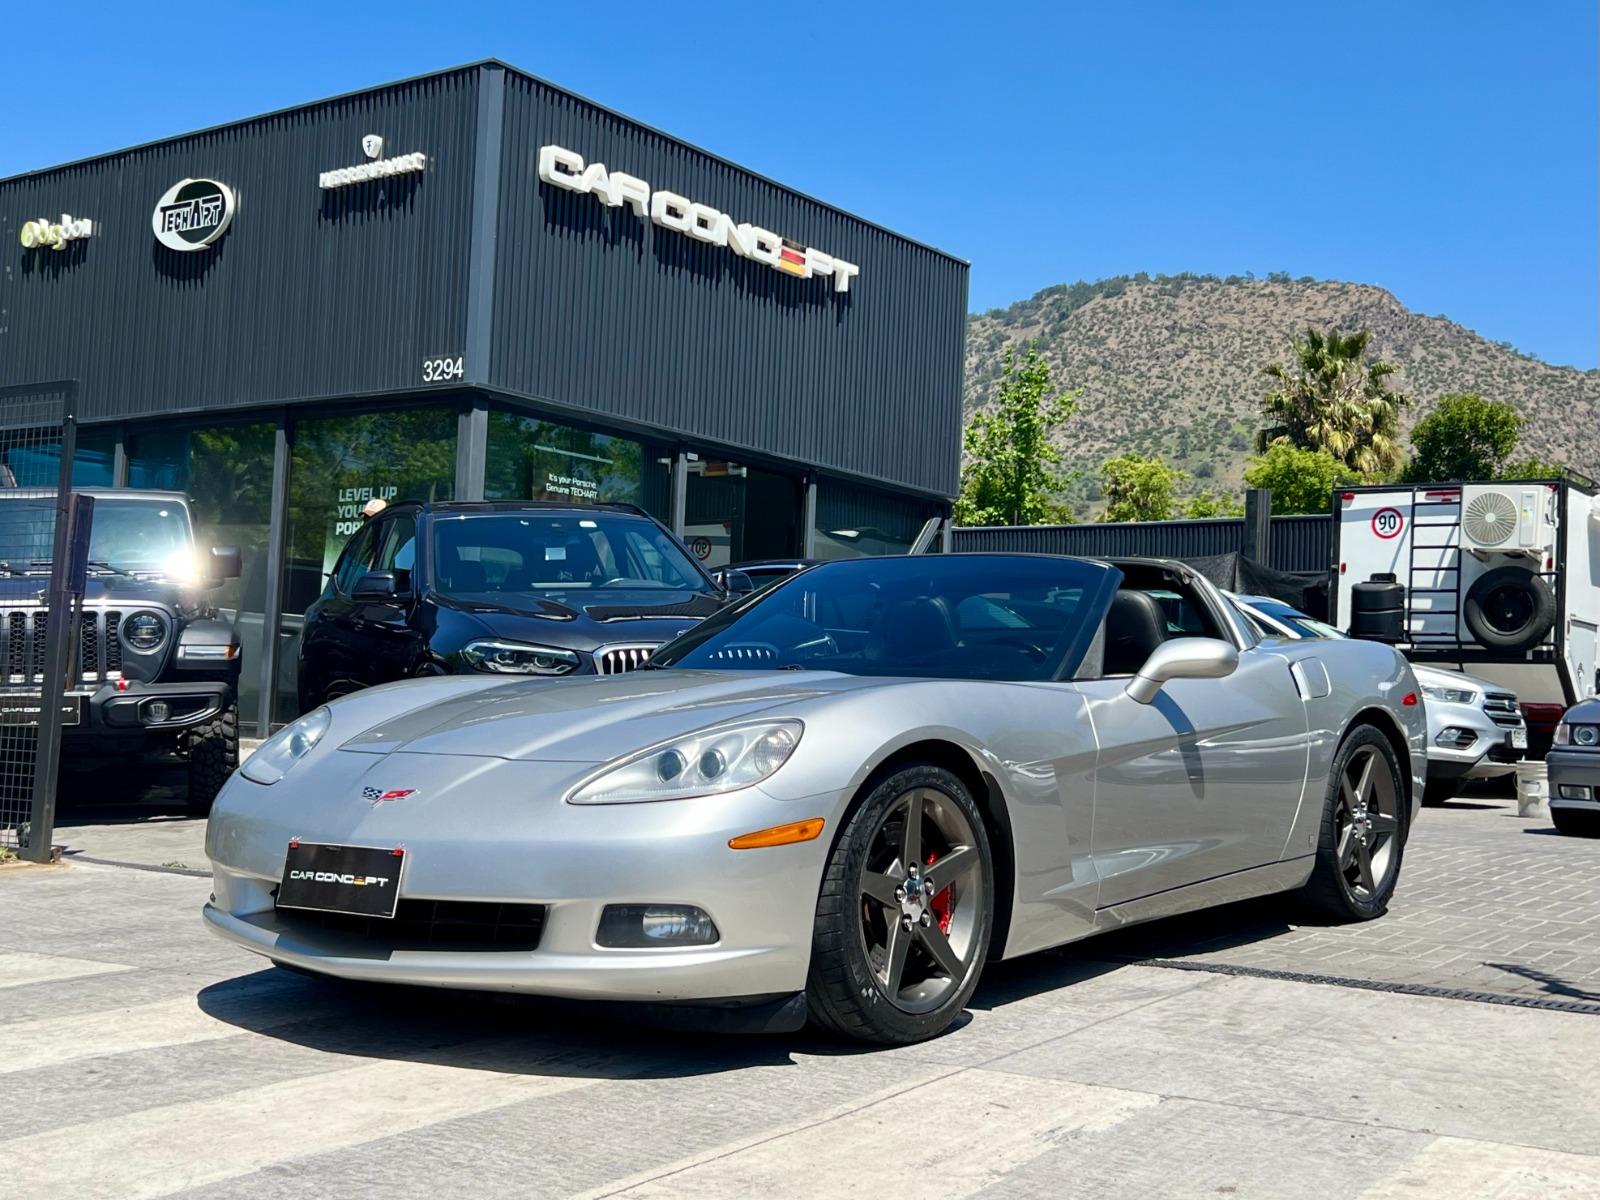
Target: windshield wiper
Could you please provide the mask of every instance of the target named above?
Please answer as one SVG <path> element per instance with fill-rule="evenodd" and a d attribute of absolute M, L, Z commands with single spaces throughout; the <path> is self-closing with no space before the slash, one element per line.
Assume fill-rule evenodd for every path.
<path fill-rule="evenodd" d="M 86 560 L 86 566 L 130 578 L 137 578 L 132 573 L 105 561 L 99 560 Z M 52 560 L 33 560 L 31 565 L 35 567 L 48 567 L 52 566 Z"/>

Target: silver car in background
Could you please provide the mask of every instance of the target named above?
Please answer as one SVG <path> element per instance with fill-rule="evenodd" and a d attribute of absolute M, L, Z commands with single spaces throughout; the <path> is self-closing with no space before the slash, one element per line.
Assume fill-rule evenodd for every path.
<path fill-rule="evenodd" d="M 1428 723 L 1428 772 L 1424 803 L 1438 805 L 1454 795 L 1463 780 L 1499 778 L 1513 773 L 1528 749 L 1527 729 L 1517 696 L 1499 684 L 1459 672 L 1414 663 L 1412 668 L 1425 698 Z M 1344 638 L 1349 636 L 1271 597 L 1228 593 L 1263 635 L 1295 639 Z"/>
<path fill-rule="evenodd" d="M 542 680 L 448 677 L 381 686 L 318 708 L 265 743 L 223 790 L 206 831 L 215 889 L 203 917 L 224 939 L 289 967 L 348 978 L 710 1008 L 764 1029 L 793 1028 L 809 1017 L 834 1033 L 881 1043 L 912 1042 L 939 1034 L 962 1012 L 988 959 L 1014 957 L 1141 921 L 1262 894 L 1293 891 L 1337 920 L 1371 920 L 1388 906 L 1424 777 L 1425 725 L 1416 680 L 1402 656 L 1378 643 L 1262 641 L 1212 586 L 1180 563 L 1016 555 L 927 555 L 824 563 L 725 609 L 663 647 L 646 668 L 623 676 Z"/>

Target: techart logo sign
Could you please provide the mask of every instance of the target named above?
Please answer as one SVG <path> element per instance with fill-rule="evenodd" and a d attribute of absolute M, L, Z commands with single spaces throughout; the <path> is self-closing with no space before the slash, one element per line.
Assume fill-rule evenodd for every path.
<path fill-rule="evenodd" d="M 602 162 L 586 163 L 582 156 L 557 145 L 545 145 L 538 152 L 538 178 L 545 183 L 580 194 L 591 194 L 608 207 L 628 207 L 640 218 L 708 244 L 725 247 L 737 254 L 798 278 L 831 277 L 834 292 L 849 293 L 852 280 L 861 273 L 858 265 L 783 238 L 778 233 L 747 223 L 736 222 L 730 215 L 667 190 L 653 190 L 647 182 L 624 172 L 609 170 Z"/>
<path fill-rule="evenodd" d="M 237 203 L 234 192 L 226 185 L 210 179 L 185 179 L 174 185 L 158 201 L 152 217 L 152 226 L 155 237 L 163 245 L 176 251 L 191 252 L 201 250 L 217 241 L 227 229 L 235 214 Z"/>
<path fill-rule="evenodd" d="M 62 251 L 72 241 L 90 238 L 94 233 L 94 221 L 64 213 L 56 223 L 42 218 L 24 223 L 20 230 L 19 239 L 25 249 L 45 248 Z"/>

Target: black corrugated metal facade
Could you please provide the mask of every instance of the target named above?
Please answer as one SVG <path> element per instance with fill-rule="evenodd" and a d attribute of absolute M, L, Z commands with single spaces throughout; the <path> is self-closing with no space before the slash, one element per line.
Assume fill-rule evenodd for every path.
<path fill-rule="evenodd" d="M 1103 523 L 1057 526 L 956 528 L 951 531 L 954 551 L 1046 553 L 1091 557 L 1156 557 L 1184 559 L 1226 554 L 1242 550 L 1245 523 L 1239 517 L 1157 522 Z M 1318 514 L 1273 517 L 1267 566 L 1282 571 L 1302 573 L 1326 572 L 1330 563 L 1331 516 Z"/>
<path fill-rule="evenodd" d="M 84 421 L 127 420 L 424 391 L 424 359 L 461 356 L 465 375 L 446 387 L 611 427 L 940 497 L 956 490 L 967 265 L 797 193 L 497 63 L 483 63 L 0 182 L 0 384 L 76 377 Z M 799 279 L 537 180 L 537 151 L 550 142 L 860 265 L 849 293 L 836 293 L 827 279 Z M 175 253 L 150 236 L 155 199 L 184 177 L 214 178 L 235 188 L 239 207 L 230 229 L 203 253 Z M 363 134 L 381 134 L 387 155 L 426 153 L 425 172 L 323 193 L 319 172 L 361 163 Z M 66 212 L 94 220 L 96 235 L 63 251 L 18 250 L 22 223 Z"/>

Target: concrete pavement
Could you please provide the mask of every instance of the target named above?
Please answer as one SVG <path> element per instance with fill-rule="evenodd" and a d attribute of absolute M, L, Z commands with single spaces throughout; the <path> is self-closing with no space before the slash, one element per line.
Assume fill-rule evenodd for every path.
<path fill-rule="evenodd" d="M 0 873 L 0 1173 L 7 1197 L 457 1196 L 830 1197 L 914 1190 L 920 1200 L 981 1196 L 1241 1197 L 1600 1196 L 1600 1076 L 1573 1068 L 1600 1055 L 1600 1021 L 1596 1017 L 1097 961 L 1095 944 L 999 966 L 990 973 L 964 1026 L 924 1046 L 873 1052 L 812 1037 L 717 1038 L 658 1032 L 564 1008 L 464 994 L 334 986 L 280 972 L 208 936 L 199 924 L 203 878 L 80 864 Z"/>

